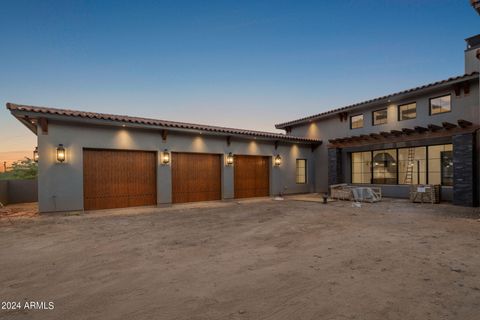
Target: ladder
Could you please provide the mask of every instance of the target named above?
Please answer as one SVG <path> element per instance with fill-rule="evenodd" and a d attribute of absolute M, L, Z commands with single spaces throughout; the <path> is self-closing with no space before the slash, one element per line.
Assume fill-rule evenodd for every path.
<path fill-rule="evenodd" d="M 408 160 L 406 174 L 404 183 L 407 184 L 412 184 L 413 182 L 414 165 L 415 155 L 415 148 L 409 148 L 408 151 Z"/>

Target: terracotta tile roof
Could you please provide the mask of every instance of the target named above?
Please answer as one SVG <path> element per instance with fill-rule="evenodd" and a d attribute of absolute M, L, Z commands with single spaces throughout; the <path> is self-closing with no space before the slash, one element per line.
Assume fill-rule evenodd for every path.
<path fill-rule="evenodd" d="M 55 108 L 22 105 L 11 103 L 7 103 L 7 108 L 13 113 L 17 111 L 28 112 L 49 115 L 55 115 L 80 118 L 89 119 L 95 119 L 145 125 L 158 126 L 164 128 L 170 128 L 190 130 L 196 130 L 208 132 L 217 133 L 228 135 L 242 135 L 287 141 L 318 144 L 321 143 L 321 140 L 293 136 L 277 133 L 259 131 L 224 127 L 180 122 L 171 121 L 120 115 L 107 114 Z"/>
<path fill-rule="evenodd" d="M 346 111 L 372 103 L 391 98 L 401 94 L 412 93 L 419 90 L 430 88 L 441 85 L 461 80 L 465 80 L 471 78 L 478 78 L 478 72 L 472 72 L 472 73 L 454 77 L 421 86 L 405 90 L 376 98 L 331 110 L 295 120 L 290 121 L 278 124 L 274 126 L 279 129 L 283 129 L 290 126 L 295 125 L 301 124 L 311 120 L 338 113 Z"/>

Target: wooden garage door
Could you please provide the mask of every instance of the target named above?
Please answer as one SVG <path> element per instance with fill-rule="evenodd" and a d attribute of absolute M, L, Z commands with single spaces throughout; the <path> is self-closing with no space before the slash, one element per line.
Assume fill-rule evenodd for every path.
<path fill-rule="evenodd" d="M 172 153 L 172 203 L 178 203 L 217 200 L 221 200 L 221 164 L 220 155 L 189 153 Z"/>
<path fill-rule="evenodd" d="M 84 206 L 85 210 L 117 208 L 137 206 L 156 205 L 156 152 L 108 150 L 102 150 L 84 149 L 83 154 L 84 196 Z"/>
<path fill-rule="evenodd" d="M 264 197 L 269 195 L 269 179 L 270 157 L 234 155 L 234 192 L 235 198 Z"/>

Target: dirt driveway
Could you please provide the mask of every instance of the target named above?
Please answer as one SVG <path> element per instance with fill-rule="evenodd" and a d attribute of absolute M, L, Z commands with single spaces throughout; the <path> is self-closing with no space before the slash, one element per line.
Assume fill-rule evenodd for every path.
<path fill-rule="evenodd" d="M 74 216 L 39 217 L 13 220 L 13 225 L 4 219 L 0 224 L 0 297 L 2 301 L 41 301 L 54 303 L 54 310 L 0 311 L 0 318 L 17 319 L 319 319 L 480 319 L 480 223 L 475 216 L 478 211 L 445 205 L 416 205 L 397 200 L 353 209 L 349 202 L 322 203 L 287 200 L 283 201 L 262 200 L 237 203 L 212 203 L 207 205 L 115 211 Z"/>

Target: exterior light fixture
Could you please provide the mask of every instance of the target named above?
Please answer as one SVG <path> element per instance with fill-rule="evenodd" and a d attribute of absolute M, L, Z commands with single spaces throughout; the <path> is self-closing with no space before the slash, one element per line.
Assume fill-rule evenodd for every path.
<path fill-rule="evenodd" d="M 226 164 L 230 166 L 233 165 L 234 161 L 234 157 L 232 153 L 230 152 L 226 157 Z"/>
<path fill-rule="evenodd" d="M 274 159 L 274 165 L 276 166 L 280 166 L 282 162 L 282 160 L 281 156 L 277 154 Z"/>
<path fill-rule="evenodd" d="M 166 148 L 162 153 L 162 159 L 161 159 L 163 164 L 168 164 L 170 161 L 170 154 L 168 150 Z"/>
<path fill-rule="evenodd" d="M 36 146 L 33 152 L 33 160 L 36 162 L 38 162 L 39 158 L 38 150 L 38 146 L 37 148 Z"/>
<path fill-rule="evenodd" d="M 66 158 L 66 150 L 63 145 L 64 144 L 59 144 L 57 148 L 56 149 L 56 155 L 57 161 L 61 163 L 65 162 Z"/>

